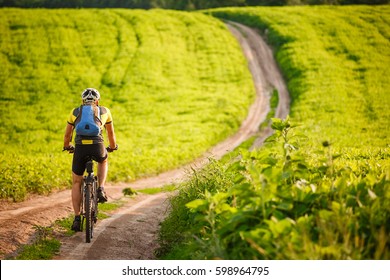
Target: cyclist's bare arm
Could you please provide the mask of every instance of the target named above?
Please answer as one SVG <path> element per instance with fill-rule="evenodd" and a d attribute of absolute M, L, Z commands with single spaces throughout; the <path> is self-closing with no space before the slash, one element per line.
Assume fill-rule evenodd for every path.
<path fill-rule="evenodd" d="M 67 147 L 68 147 L 72 144 L 71 143 L 72 138 L 73 130 L 74 127 L 68 123 L 67 122 L 66 130 L 65 128 L 64 143 L 64 148 Z"/>
<path fill-rule="evenodd" d="M 112 122 L 110 123 L 105 125 L 109 142 L 109 147 L 114 150 L 117 146 L 116 141 L 116 137 L 115 135 L 113 123 Z"/>

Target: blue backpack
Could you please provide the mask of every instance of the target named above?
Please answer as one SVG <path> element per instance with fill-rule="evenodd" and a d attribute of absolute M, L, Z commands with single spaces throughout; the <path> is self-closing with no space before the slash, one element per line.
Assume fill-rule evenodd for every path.
<path fill-rule="evenodd" d="M 101 132 L 101 127 L 102 123 L 100 119 L 100 109 L 98 106 L 94 105 L 82 105 L 79 110 L 79 113 L 76 119 L 75 124 L 76 122 L 75 128 L 76 134 L 82 136 L 98 136 Z"/>

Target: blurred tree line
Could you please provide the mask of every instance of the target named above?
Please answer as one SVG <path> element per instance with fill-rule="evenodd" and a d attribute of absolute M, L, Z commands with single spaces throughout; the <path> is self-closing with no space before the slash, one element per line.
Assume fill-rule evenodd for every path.
<path fill-rule="evenodd" d="M 272 6 L 295 5 L 340 5 L 363 4 L 389 4 L 390 0 L 65 0 L 0 0 L 0 7 L 15 7 L 34 8 L 38 7 L 55 8 L 79 8 L 83 7 L 106 8 L 137 8 L 146 9 L 157 8 L 183 10 L 192 10 L 233 6 Z"/>

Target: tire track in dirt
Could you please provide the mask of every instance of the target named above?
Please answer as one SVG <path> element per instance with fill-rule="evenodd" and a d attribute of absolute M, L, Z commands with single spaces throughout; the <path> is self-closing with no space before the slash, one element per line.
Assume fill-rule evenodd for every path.
<path fill-rule="evenodd" d="M 129 184 L 124 183 L 106 186 L 108 196 L 111 201 L 123 198 L 122 189 L 129 187 L 136 189 L 158 187 L 172 183 L 177 183 L 185 179 L 191 169 L 197 169 L 207 164 L 209 156 L 218 159 L 234 149 L 250 137 L 257 134 L 259 125 L 264 121 L 269 109 L 269 95 L 275 87 L 279 93 L 279 103 L 277 111 L 277 117 L 283 117 L 287 115 L 289 103 L 288 93 L 285 89 L 284 82 L 273 58 L 272 52 L 255 30 L 239 24 L 235 23 L 228 23 L 228 28 L 241 44 L 243 52 L 248 61 L 248 66 L 252 74 L 256 93 L 256 98 L 238 132 L 211 149 L 200 158 L 185 166 L 148 178 L 141 179 Z M 156 195 L 139 195 L 134 199 L 128 199 L 127 204 L 111 217 L 98 223 L 95 229 L 95 235 L 91 243 L 84 243 L 85 238 L 83 233 L 78 233 L 71 237 L 62 238 L 62 249 L 56 259 L 154 259 L 154 252 L 158 245 L 156 241 L 159 224 L 167 213 L 167 193 L 161 193 Z M 70 189 L 42 197 L 37 197 L 21 203 L 0 203 L 0 255 L 1 259 L 13 253 L 20 245 L 28 243 L 34 236 L 34 225 L 49 226 L 56 220 L 67 216 L 72 213 L 70 195 Z M 266 134 L 263 133 L 259 135 L 254 147 L 260 146 Z"/>

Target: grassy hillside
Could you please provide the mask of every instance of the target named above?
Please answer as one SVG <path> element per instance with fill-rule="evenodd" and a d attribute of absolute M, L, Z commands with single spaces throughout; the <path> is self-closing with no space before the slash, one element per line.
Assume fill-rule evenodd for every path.
<path fill-rule="evenodd" d="M 217 17 L 237 21 L 259 29 L 274 48 L 276 58 L 285 76 L 292 99 L 290 120 L 273 120 L 274 137 L 269 138 L 265 147 L 253 152 L 242 151 L 242 158 L 236 162 L 216 162 L 194 175 L 193 179 L 184 185 L 178 196 L 172 199 L 172 213 L 163 224 L 160 236 L 162 248 L 160 252 L 165 258 L 200 259 L 390 259 L 390 98 L 389 94 L 390 82 L 387 71 L 390 60 L 390 6 L 369 7 L 365 6 L 332 7 L 321 6 L 316 7 L 251 8 L 210 10 L 206 12 Z"/>
<path fill-rule="evenodd" d="M 62 152 L 63 135 L 67 117 L 73 107 L 79 106 L 81 93 L 85 87 L 96 87 L 102 93 L 101 104 L 111 108 L 120 149 L 111 155 L 109 180 L 129 181 L 139 177 L 160 172 L 190 161 L 219 141 L 234 133 L 245 116 L 254 94 L 251 78 L 239 45 L 220 21 L 202 14 L 156 10 L 151 11 L 133 10 L 89 10 L 0 9 L 0 116 L 2 124 L 0 134 L 0 198 L 23 199 L 28 192 L 46 193 L 53 188 L 69 186 L 71 161 L 71 156 Z"/>
<path fill-rule="evenodd" d="M 347 7 L 319 6 L 317 7 L 290 7 L 267 9 L 258 8 L 235 10 L 224 9 L 211 12 L 217 17 L 235 20 L 260 29 L 266 33 L 270 43 L 275 47 L 276 57 L 286 78 L 292 99 L 291 117 L 296 121 L 303 124 L 305 132 L 315 139 L 321 140 L 329 140 L 339 147 L 352 147 L 365 149 L 369 147 L 385 147 L 390 144 L 390 136 L 386 128 L 390 127 L 390 99 L 388 92 L 390 81 L 386 75 L 390 59 L 390 6 L 353 6 Z"/>

